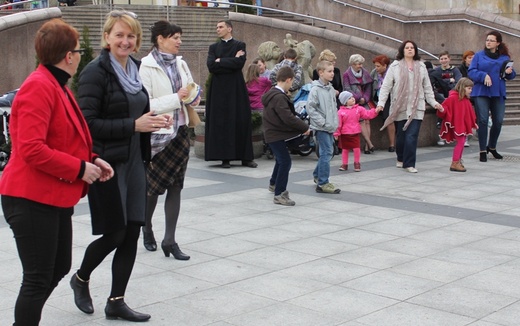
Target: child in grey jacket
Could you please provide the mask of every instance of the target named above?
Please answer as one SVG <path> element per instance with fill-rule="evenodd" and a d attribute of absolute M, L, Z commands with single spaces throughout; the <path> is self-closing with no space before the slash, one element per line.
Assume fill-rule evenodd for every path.
<path fill-rule="evenodd" d="M 317 65 L 316 69 L 319 76 L 319 80 L 313 81 L 309 95 L 307 105 L 307 112 L 310 119 L 311 129 L 315 130 L 315 135 L 319 150 L 319 160 L 313 173 L 314 181 L 317 185 L 316 192 L 320 193 L 337 194 L 342 191 L 329 182 L 330 168 L 330 162 L 332 158 L 334 149 L 334 139 L 333 134 L 336 130 L 338 126 L 338 120 L 336 104 L 335 91 L 331 84 L 331 82 L 334 77 L 334 67 L 332 63 L 328 61 L 320 61 Z"/>

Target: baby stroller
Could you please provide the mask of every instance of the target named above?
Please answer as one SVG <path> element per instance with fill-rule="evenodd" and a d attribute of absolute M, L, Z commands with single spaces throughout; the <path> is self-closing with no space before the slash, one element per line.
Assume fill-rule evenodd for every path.
<path fill-rule="evenodd" d="M 11 150 L 11 144 L 9 138 L 9 133 L 8 129 L 9 121 L 9 117 L 11 110 L 11 106 L 15 95 L 18 90 L 14 90 L 3 95 L 0 99 L 0 113 L 2 117 L 2 122 L 0 125 L 1 134 L 0 135 L 0 171 L 4 169 L 8 162 L 10 156 Z"/>

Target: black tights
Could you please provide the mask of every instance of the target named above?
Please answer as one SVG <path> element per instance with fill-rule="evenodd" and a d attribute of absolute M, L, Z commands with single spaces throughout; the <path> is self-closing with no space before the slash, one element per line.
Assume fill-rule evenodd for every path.
<path fill-rule="evenodd" d="M 87 248 L 80 268 L 76 274 L 83 280 L 89 280 L 91 274 L 98 265 L 116 248 L 112 263 L 112 285 L 110 297 L 124 296 L 126 289 L 135 261 L 137 249 L 137 243 L 139 236 L 140 226 L 135 224 L 128 224 L 126 228 L 109 234 L 106 234 L 91 243 Z"/>
<path fill-rule="evenodd" d="M 175 236 L 176 228 L 179 216 L 180 209 L 181 195 L 182 188 L 177 185 L 172 185 L 167 189 L 167 193 L 164 206 L 165 214 L 165 233 L 163 241 L 164 245 L 172 245 L 176 243 Z M 152 196 L 147 196 L 146 224 L 144 228 L 145 232 L 152 232 L 152 218 L 158 199 L 158 195 L 154 195 Z"/>

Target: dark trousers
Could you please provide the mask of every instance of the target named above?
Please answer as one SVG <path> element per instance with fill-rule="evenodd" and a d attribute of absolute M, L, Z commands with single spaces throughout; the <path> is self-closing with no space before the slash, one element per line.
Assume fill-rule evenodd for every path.
<path fill-rule="evenodd" d="M 474 97 L 474 105 L 479 129 L 477 130 L 478 134 L 479 145 L 480 151 L 486 151 L 486 146 L 492 149 L 496 148 L 498 139 L 500 134 L 505 114 L 505 100 L 501 97 Z M 492 125 L 489 132 L 489 141 L 488 138 L 488 120 L 491 112 Z"/>
<path fill-rule="evenodd" d="M 288 182 L 289 173 L 291 168 L 292 162 L 288 149 L 284 140 L 280 140 L 275 142 L 269 143 L 269 147 L 270 147 L 275 157 L 276 161 L 272 174 L 270 181 L 270 185 L 275 184 L 275 196 L 279 195 L 286 190 Z"/>
<path fill-rule="evenodd" d="M 416 161 L 416 155 L 418 142 L 418 138 L 421 124 L 422 120 L 413 119 L 407 129 L 403 132 L 403 128 L 407 120 L 397 121 L 396 124 L 396 150 L 397 160 L 404 163 L 402 168 L 415 167 Z"/>
<path fill-rule="evenodd" d="M 39 203 L 26 199 L 8 196 L 1 196 L 1 202 L 5 218 L 13 232 L 22 266 L 23 272 L 22 283 L 15 306 L 15 326 L 35 326 L 39 324 L 43 307 L 52 292 L 62 278 L 70 271 L 72 252 L 72 226 L 71 217 L 73 213 L 73 208 L 60 208 Z"/>

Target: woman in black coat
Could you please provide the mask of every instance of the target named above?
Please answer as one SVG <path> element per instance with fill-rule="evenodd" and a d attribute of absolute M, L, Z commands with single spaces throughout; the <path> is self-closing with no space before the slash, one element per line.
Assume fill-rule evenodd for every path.
<path fill-rule="evenodd" d="M 80 76 L 78 92 L 79 104 L 87 122 L 94 142 L 94 150 L 114 167 L 115 175 L 110 181 L 102 184 L 94 184 L 89 190 L 89 202 L 92 220 L 93 234 L 103 235 L 88 246 L 79 270 L 73 275 L 70 283 L 74 293 L 75 303 L 80 310 L 88 314 L 95 312 L 89 292 L 90 275 L 94 270 L 111 252 L 115 250 L 112 266 L 112 286 L 105 310 L 106 317 L 110 319 L 120 318 L 131 321 L 147 321 L 150 315 L 137 312 L 129 308 L 123 300 L 135 260 L 140 229 L 145 220 L 146 190 L 145 163 L 150 160 L 150 133 L 171 125 L 171 116 L 155 116 L 150 112 L 149 97 L 141 82 L 138 71 L 139 63 L 129 56 L 140 48 L 142 29 L 134 13 L 116 10 L 109 13 L 104 26 L 103 49 L 98 57 L 86 66 Z"/>

